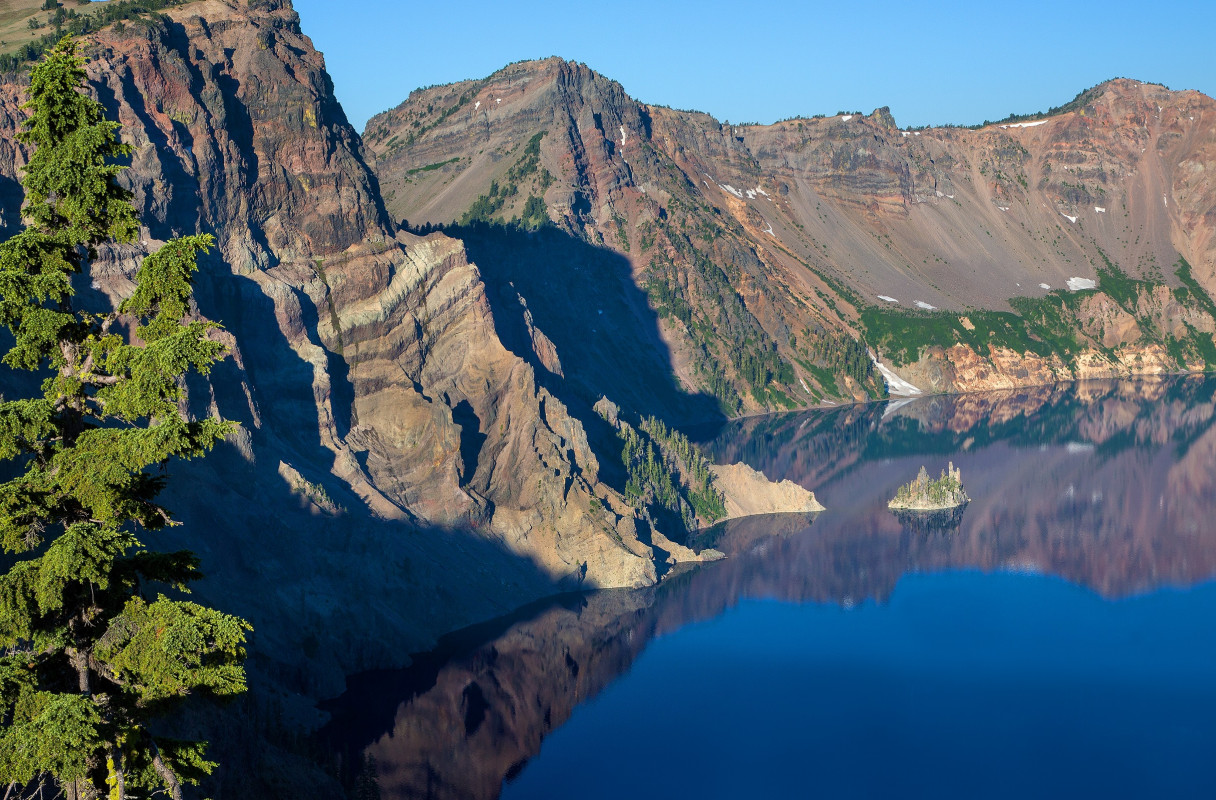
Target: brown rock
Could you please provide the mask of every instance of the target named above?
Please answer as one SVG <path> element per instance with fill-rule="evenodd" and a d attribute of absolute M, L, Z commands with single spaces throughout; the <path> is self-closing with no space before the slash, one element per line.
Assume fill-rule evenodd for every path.
<path fill-rule="evenodd" d="M 791 513 L 819 513 L 825 509 L 815 498 L 814 494 L 790 480 L 772 482 L 762 473 L 741 462 L 729 466 L 715 465 L 711 467 L 716 487 L 723 492 L 726 499 L 727 520 L 756 515 Z"/>

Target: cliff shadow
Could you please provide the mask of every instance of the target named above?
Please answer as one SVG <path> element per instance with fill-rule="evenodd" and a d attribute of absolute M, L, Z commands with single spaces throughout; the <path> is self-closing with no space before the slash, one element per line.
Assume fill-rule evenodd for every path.
<path fill-rule="evenodd" d="M 345 785 L 354 783 L 364 750 L 382 737 L 394 731 L 400 707 L 434 689 L 441 671 L 455 661 L 466 659 L 493 643 L 517 625 L 530 623 L 552 610 L 563 609 L 576 615 L 586 606 L 588 593 L 578 592 L 553 595 L 520 607 L 506 614 L 445 634 L 430 651 L 412 654 L 412 664 L 400 669 L 374 670 L 350 676 L 345 693 L 317 704 L 331 719 L 313 735 L 324 751 L 338 753 L 341 761 L 341 778 Z M 478 686 L 474 682 L 466 687 L 464 730 L 466 738 L 478 729 L 488 707 L 484 697 L 468 691 Z"/>
<path fill-rule="evenodd" d="M 187 524 L 173 531 L 164 544 L 192 547 L 200 554 L 209 578 L 195 588 L 197 600 L 250 620 L 249 692 L 236 703 L 199 709 L 199 716 L 180 719 L 181 733 L 195 735 L 200 725 L 211 743 L 210 754 L 222 767 L 204 787 L 209 797 L 343 797 L 342 789 L 330 781 L 348 761 L 333 759 L 339 749 L 319 755 L 309 735 L 320 720 L 316 701 L 342 695 L 349 675 L 410 665 L 416 653 L 448 645 L 452 637 L 434 638 L 444 631 L 458 630 L 476 620 L 501 616 L 520 604 L 561 591 L 536 565 L 472 530 L 378 520 L 357 505 L 326 513 L 312 502 L 307 493 L 268 476 L 227 445 L 207 460 L 174 467 L 171 504 Z M 357 725 L 364 730 L 391 729 L 395 702 L 369 707 Z M 424 659 L 404 668 L 415 675 L 438 671 Z M 348 498 L 336 493 L 333 499 L 344 504 Z"/>
<path fill-rule="evenodd" d="M 552 225 L 531 232 L 513 225 L 475 223 L 440 227 L 444 233 L 461 240 L 485 282 L 497 334 L 507 348 L 533 366 L 541 383 L 582 419 L 599 398 L 606 396 L 630 415 L 655 416 L 676 427 L 692 423 L 721 424 L 726 418 L 717 399 L 710 394 L 686 392 L 675 376 L 673 354 L 661 336 L 658 317 L 634 281 L 630 261 L 612 250 L 593 245 Z"/>

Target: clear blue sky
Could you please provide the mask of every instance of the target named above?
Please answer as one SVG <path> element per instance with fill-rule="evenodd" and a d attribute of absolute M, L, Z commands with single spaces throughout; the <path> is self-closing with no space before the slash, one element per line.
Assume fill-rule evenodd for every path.
<path fill-rule="evenodd" d="M 324 54 L 339 98 L 354 126 L 361 130 L 369 116 L 397 105 L 416 87 L 485 76 L 512 61 L 557 55 L 584 63 L 621 83 L 639 101 L 707 111 L 720 120 L 770 122 L 785 117 L 890 106 L 899 125 L 974 123 L 1062 104 L 1084 89 L 1110 77 L 1128 77 L 1216 94 L 1216 63 L 1212 40 L 1216 30 L 1216 0 L 1141 2 L 884 2 L 677 2 L 622 0 L 595 3 L 534 0 L 513 3 L 454 0 L 397 3 L 391 0 L 294 0 L 305 31 Z"/>

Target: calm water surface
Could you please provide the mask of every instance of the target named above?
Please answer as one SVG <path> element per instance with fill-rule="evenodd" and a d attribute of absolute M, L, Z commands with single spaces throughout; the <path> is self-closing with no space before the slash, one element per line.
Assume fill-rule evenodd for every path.
<path fill-rule="evenodd" d="M 1216 797 L 1216 381 L 1190 379 L 1151 383 L 1105 383 L 998 394 L 895 402 L 741 421 L 704 443 L 719 462 L 745 461 L 775 479 L 788 478 L 814 490 L 828 510 L 815 518 L 791 515 L 735 520 L 706 533 L 699 542 L 730 554 L 723 562 L 673 575 L 657 587 L 558 598 L 451 637 L 408 669 L 353 677 L 347 694 L 328 706 L 335 717 L 322 739 L 345 752 L 352 782 L 374 776 L 384 798 L 683 797 Z M 886 510 L 885 501 L 924 464 L 934 474 L 953 459 L 974 502 L 952 526 L 904 525 Z"/>

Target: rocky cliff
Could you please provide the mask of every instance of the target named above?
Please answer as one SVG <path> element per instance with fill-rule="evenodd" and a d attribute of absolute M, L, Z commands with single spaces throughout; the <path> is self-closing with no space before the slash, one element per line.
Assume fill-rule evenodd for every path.
<path fill-rule="evenodd" d="M 1216 308 L 1209 295 L 1216 286 L 1216 198 L 1211 177 L 1216 149 L 1216 103 L 1204 95 L 1128 80 L 1109 80 L 1053 113 L 979 127 L 900 130 L 887 110 L 744 126 L 725 125 L 704 114 L 647 105 L 629 98 L 619 85 L 576 63 L 550 59 L 512 65 L 486 78 L 414 92 L 403 104 L 370 120 L 365 131 L 390 214 L 414 226 L 499 220 L 529 229 L 547 220 L 577 240 L 618 256 L 651 309 L 682 390 L 714 396 L 731 411 L 811 404 L 822 398 L 875 396 L 883 382 L 863 355 L 868 348 L 912 384 L 900 391 L 960 391 L 1035 384 L 1055 380 L 1205 369 L 1216 364 Z M 545 303 L 541 287 L 532 287 L 529 303 Z M 624 315 L 605 308 L 606 320 Z"/>
<path fill-rule="evenodd" d="M 533 326 L 528 310 L 515 300 L 509 324 L 461 242 L 437 233 L 423 237 L 395 231 L 358 135 L 346 121 L 323 64 L 287 1 L 200 0 L 105 28 L 85 38 L 90 84 L 133 148 L 132 166 L 120 178 L 133 189 L 145 226 L 137 245 L 108 249 L 92 265 L 77 290 L 117 302 L 129 292 L 140 255 L 173 235 L 208 231 L 219 245 L 203 262 L 195 296 L 199 315 L 224 322 L 232 356 L 206 383 L 190 386 L 190 413 L 218 412 L 241 423 L 242 430 L 210 460 L 174 467 L 169 505 L 186 524 L 156 546 L 186 545 L 199 552 L 210 576 L 199 591 L 254 622 L 256 649 L 288 687 L 321 694 L 335 692 L 345 671 L 408 662 L 406 653 L 426 648 L 437 634 L 564 588 L 649 585 L 668 556 L 651 548 L 652 530 L 602 472 L 582 421 L 537 379 L 536 367 L 503 344 L 512 324 Z M 13 137 L 22 118 L 23 78 L 10 75 L 0 87 L 0 221 L 9 232 L 20 225 L 18 177 L 27 155 Z"/>

